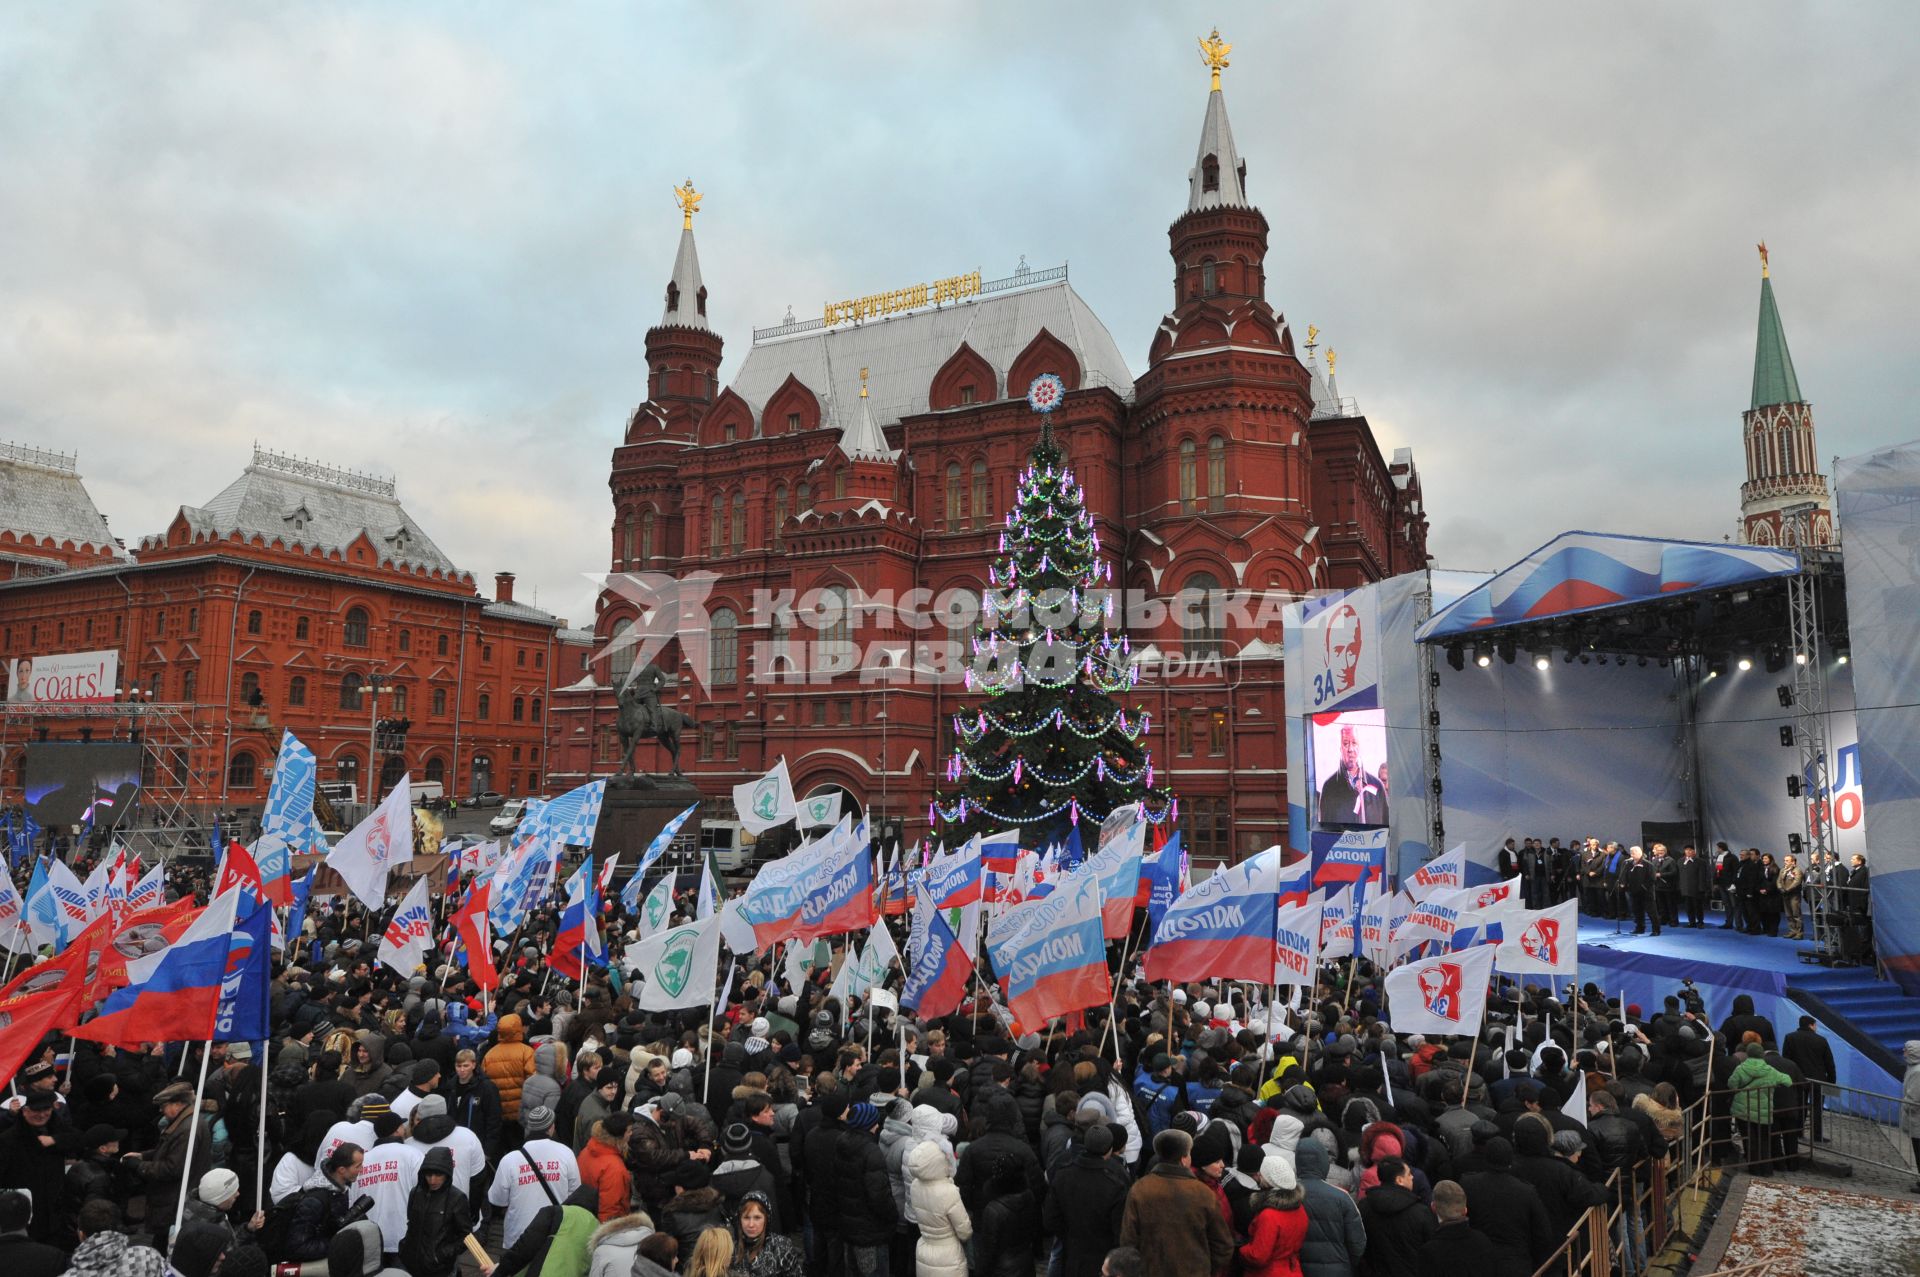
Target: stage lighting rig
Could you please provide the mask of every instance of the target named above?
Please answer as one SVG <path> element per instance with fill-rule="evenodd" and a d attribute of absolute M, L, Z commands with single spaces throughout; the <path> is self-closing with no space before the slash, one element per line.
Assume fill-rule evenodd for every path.
<path fill-rule="evenodd" d="M 1474 659 L 1476 666 L 1484 669 L 1492 664 L 1492 646 L 1483 640 L 1475 643 L 1474 652 Z"/>
<path fill-rule="evenodd" d="M 1794 703 L 1794 693 L 1790 685 L 1782 684 L 1776 688 L 1776 694 L 1780 705 L 1784 708 L 1791 708 Z"/>
<path fill-rule="evenodd" d="M 1746 672 L 1751 670 L 1753 666 L 1753 662 L 1751 658 L 1743 655 L 1736 661 L 1736 668 L 1742 672 Z"/>
<path fill-rule="evenodd" d="M 1446 659 L 1450 667 L 1457 671 L 1462 671 L 1465 665 L 1464 650 L 1461 644 L 1455 643 L 1447 645 Z"/>
<path fill-rule="evenodd" d="M 1798 799 L 1801 795 L 1801 777 L 1795 773 L 1787 776 L 1787 796 L 1791 799 Z"/>

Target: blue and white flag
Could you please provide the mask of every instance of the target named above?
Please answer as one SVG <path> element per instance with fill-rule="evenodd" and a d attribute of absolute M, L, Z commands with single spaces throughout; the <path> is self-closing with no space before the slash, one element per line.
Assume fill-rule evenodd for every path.
<path fill-rule="evenodd" d="M 317 761 L 311 751 L 289 731 L 284 731 L 275 765 L 269 794 L 261 815 L 261 833 L 276 835 L 287 848 L 297 852 L 315 853 L 324 851 L 328 848 L 312 812 L 317 786 Z M 263 880 L 278 876 L 261 862 Z"/>
<path fill-rule="evenodd" d="M 556 844 L 580 847 L 592 847 L 604 799 L 605 781 L 600 780 L 577 787 L 544 804 L 539 811 L 538 820 L 541 827 Z"/>
<path fill-rule="evenodd" d="M 303 878 L 295 880 L 292 887 L 293 901 L 288 914 L 285 929 L 285 935 L 292 937 L 296 944 L 300 938 L 311 894 L 316 868 L 311 868 Z"/>

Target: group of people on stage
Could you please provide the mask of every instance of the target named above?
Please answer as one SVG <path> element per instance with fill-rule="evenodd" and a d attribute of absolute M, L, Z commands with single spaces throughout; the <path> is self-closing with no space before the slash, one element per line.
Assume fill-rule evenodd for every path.
<path fill-rule="evenodd" d="M 1579 896 L 1581 912 L 1602 918 L 1634 921 L 1634 934 L 1660 934 L 1662 925 L 1677 928 L 1684 908 L 1687 928 L 1705 928 L 1707 913 L 1716 906 L 1724 913 L 1723 928 L 1778 937 L 1784 921 L 1786 939 L 1806 939 L 1813 916 L 1824 915 L 1837 927 L 1864 928 L 1869 920 L 1869 872 L 1864 855 L 1855 854 L 1846 863 L 1838 853 L 1813 852 L 1804 868 L 1794 853 L 1778 858 L 1755 847 L 1737 851 L 1724 841 L 1715 843 L 1713 857 L 1703 857 L 1695 846 L 1684 846 L 1676 857 L 1662 842 L 1647 849 L 1589 837 L 1564 844 L 1557 838 L 1507 838 L 1496 857 L 1501 879 L 1521 878 L 1524 904 L 1530 908 L 1543 908 Z"/>

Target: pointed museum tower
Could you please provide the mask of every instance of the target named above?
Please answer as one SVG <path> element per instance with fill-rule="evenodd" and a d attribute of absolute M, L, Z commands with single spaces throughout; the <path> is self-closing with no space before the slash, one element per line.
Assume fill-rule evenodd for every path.
<path fill-rule="evenodd" d="M 1162 594 L 1188 588 L 1188 576 L 1198 576 L 1202 588 L 1307 591 L 1316 585 L 1308 425 L 1314 407 L 1310 375 L 1298 358 L 1285 320 L 1265 298 L 1268 219 L 1249 201 L 1246 165 L 1236 147 L 1220 80 L 1229 47 L 1215 31 L 1200 47 L 1212 78 L 1184 212 L 1169 228 L 1175 298 L 1150 347 L 1148 368 L 1136 383 L 1135 431 L 1129 479 L 1134 558 Z"/>
<path fill-rule="evenodd" d="M 724 342 L 708 325 L 707 302 L 692 225 L 702 197 L 689 180 L 673 192 L 682 214 L 682 229 L 659 323 L 644 334 L 649 396 L 631 415 L 622 444 L 616 448 L 609 479 L 614 501 L 611 565 L 616 571 L 672 571 L 682 557 L 687 536 L 679 468 L 685 452 L 695 446 L 695 431 L 719 392 L 717 377 Z"/>
<path fill-rule="evenodd" d="M 1760 244 L 1762 279 L 1751 405 L 1742 418 L 1747 477 L 1741 491 L 1742 540 L 1753 545 L 1831 545 L 1835 540 L 1830 499 L 1825 476 L 1820 472 L 1812 410 L 1800 390 L 1772 289 L 1766 245 Z"/>

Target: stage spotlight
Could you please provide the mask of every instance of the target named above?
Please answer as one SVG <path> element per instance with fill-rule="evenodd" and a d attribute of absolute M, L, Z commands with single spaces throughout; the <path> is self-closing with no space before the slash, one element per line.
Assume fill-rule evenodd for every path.
<path fill-rule="evenodd" d="M 1473 652 L 1475 664 L 1484 669 L 1491 664 L 1493 648 L 1490 642 L 1480 641 L 1474 644 Z"/>
<path fill-rule="evenodd" d="M 1801 778 L 1797 775 L 1788 775 L 1787 780 L 1787 797 L 1795 799 L 1801 797 Z"/>
<path fill-rule="evenodd" d="M 1804 652 L 1796 652 L 1794 656 L 1794 664 L 1803 666 L 1808 663 L 1808 655 Z"/>
<path fill-rule="evenodd" d="M 1777 687 L 1776 692 L 1780 705 L 1785 708 L 1790 708 L 1794 703 L 1794 694 L 1792 689 L 1789 685 L 1783 684 Z"/>
<path fill-rule="evenodd" d="M 1637 657 L 1637 665 L 1643 668 L 1648 665 L 1648 658 L 1642 654 L 1641 656 Z"/>
<path fill-rule="evenodd" d="M 1725 658 L 1711 658 L 1708 663 L 1708 678 L 1717 677 L 1725 673 L 1726 669 L 1726 663 Z"/>
<path fill-rule="evenodd" d="M 1547 671 L 1550 667 L 1550 660 L 1545 654 L 1535 655 L 1534 661 L 1535 669 L 1542 671 Z"/>
<path fill-rule="evenodd" d="M 1795 832 L 1788 834 L 1788 846 L 1791 853 L 1798 855 L 1801 851 L 1804 844 L 1802 834 Z"/>
<path fill-rule="evenodd" d="M 1575 660 L 1576 654 L 1573 648 L 1569 647 L 1563 654 L 1563 663 L 1571 663 Z"/>
<path fill-rule="evenodd" d="M 1504 638 L 1497 641 L 1496 646 L 1496 651 L 1504 663 L 1510 665 L 1515 663 L 1517 650 L 1514 641 L 1510 638 Z"/>
<path fill-rule="evenodd" d="M 1464 670 L 1464 651 L 1462 645 L 1455 643 L 1447 646 L 1447 661 L 1450 667 L 1457 671 Z"/>
<path fill-rule="evenodd" d="M 1479 652 L 1475 658 L 1475 663 L 1478 667 L 1483 668 L 1489 667 L 1492 662 L 1491 656 L 1485 652 Z"/>
<path fill-rule="evenodd" d="M 1779 727 L 1779 736 L 1780 744 L 1784 747 L 1792 747 L 1796 743 L 1794 727 L 1790 725 L 1784 724 Z"/>
<path fill-rule="evenodd" d="M 1588 654 L 1582 653 L 1579 657 L 1580 663 L 1585 664 L 1591 663 L 1591 658 Z"/>
<path fill-rule="evenodd" d="M 1776 673 L 1785 668 L 1786 662 L 1786 654 L 1783 648 L 1776 646 L 1769 646 L 1765 652 L 1766 668 L 1769 673 Z"/>
<path fill-rule="evenodd" d="M 1752 670 L 1753 663 L 1750 658 L 1743 656 L 1736 662 L 1737 669 L 1744 672 Z"/>
<path fill-rule="evenodd" d="M 1850 657 L 1847 651 L 1841 650 L 1837 656 L 1837 663 L 1843 666 L 1849 664 Z"/>

